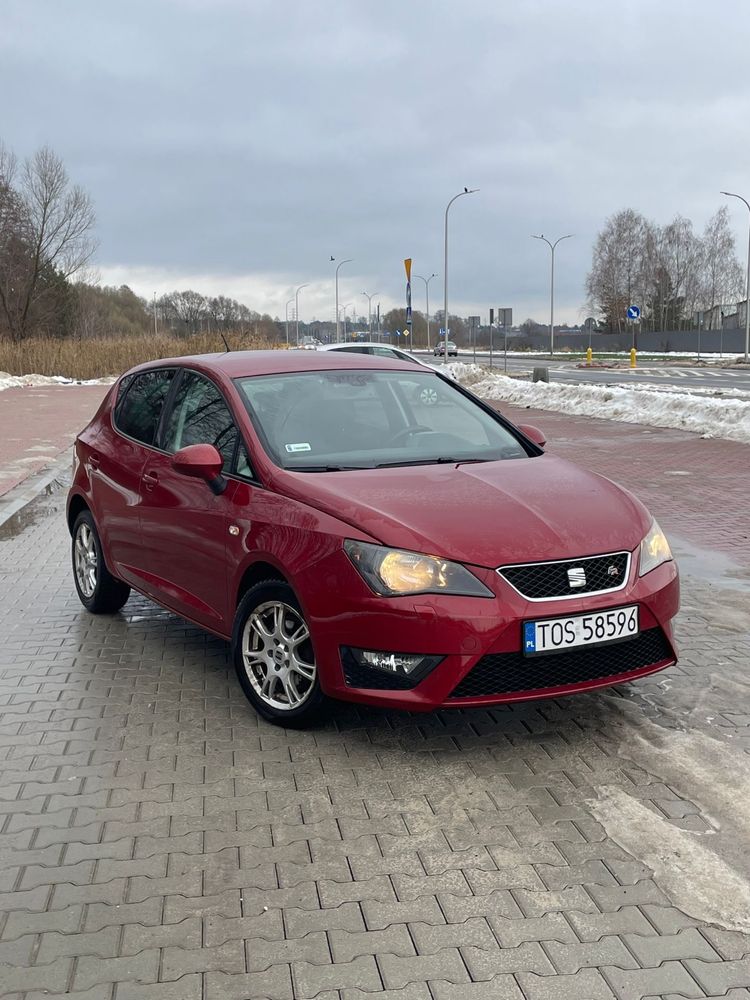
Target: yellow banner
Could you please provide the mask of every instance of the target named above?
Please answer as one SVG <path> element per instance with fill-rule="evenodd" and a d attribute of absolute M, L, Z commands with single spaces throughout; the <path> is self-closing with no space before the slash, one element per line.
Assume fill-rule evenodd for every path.
<path fill-rule="evenodd" d="M 411 271 L 412 259 L 408 258 L 404 260 L 404 263 L 407 279 L 409 283 L 411 279 Z"/>

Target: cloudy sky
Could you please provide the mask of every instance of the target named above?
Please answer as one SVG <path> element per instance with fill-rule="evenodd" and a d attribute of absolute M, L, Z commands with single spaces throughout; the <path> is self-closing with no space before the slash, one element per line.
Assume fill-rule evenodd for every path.
<path fill-rule="evenodd" d="M 367 312 L 362 290 L 377 292 L 383 308 L 403 303 L 403 257 L 413 256 L 416 274 L 443 273 L 443 220 L 446 202 L 466 185 L 481 191 L 454 204 L 450 217 L 450 309 L 486 316 L 489 305 L 513 307 L 515 321 L 548 315 L 549 250 L 529 234 L 576 234 L 560 247 L 556 260 L 556 319 L 576 322 L 585 316 L 584 284 L 594 237 L 607 215 L 630 206 L 663 223 L 680 212 L 700 227 L 721 204 L 720 188 L 750 193 L 750 73 L 748 59 L 750 5 L 740 0 L 523 0 L 285 0 L 132 0 L 118 5 L 91 0 L 3 0 L 0 36 L 0 138 L 21 157 L 47 143 L 64 159 L 71 177 L 92 193 L 98 215 L 98 269 L 103 282 L 129 284 L 143 296 L 184 287 L 229 294 L 279 317 L 296 284 L 310 283 L 300 295 L 300 318 L 333 319 L 333 257 L 355 259 L 341 269 L 340 300 Z M 738 201 L 730 206 L 742 258 L 747 238 L 747 212 Z M 442 277 L 431 283 L 431 309 L 442 303 Z M 423 307 L 421 283 L 415 283 L 415 306 Z"/>

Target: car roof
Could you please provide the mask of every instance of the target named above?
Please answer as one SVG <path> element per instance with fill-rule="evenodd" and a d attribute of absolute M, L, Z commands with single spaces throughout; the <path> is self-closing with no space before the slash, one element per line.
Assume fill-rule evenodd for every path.
<path fill-rule="evenodd" d="M 369 355 L 346 352 L 322 351 L 307 352 L 292 350 L 269 350 L 265 351 L 236 351 L 153 360 L 133 368 L 131 373 L 157 367 L 173 366 L 192 367 L 199 370 L 220 372 L 230 378 L 258 375 L 278 374 L 337 369 L 387 369 L 413 371 L 412 362 Z"/>

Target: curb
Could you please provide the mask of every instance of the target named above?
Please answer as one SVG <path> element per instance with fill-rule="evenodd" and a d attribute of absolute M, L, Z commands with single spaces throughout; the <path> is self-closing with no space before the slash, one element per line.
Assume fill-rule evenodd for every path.
<path fill-rule="evenodd" d="M 53 463 L 14 487 L 0 498 L 0 528 L 43 493 L 51 494 L 53 484 L 58 483 L 61 487 L 68 484 L 72 458 L 72 446 L 65 449 Z"/>

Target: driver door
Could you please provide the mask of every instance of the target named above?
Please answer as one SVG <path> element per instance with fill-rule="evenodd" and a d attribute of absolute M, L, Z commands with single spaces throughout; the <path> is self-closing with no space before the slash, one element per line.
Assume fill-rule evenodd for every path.
<path fill-rule="evenodd" d="M 230 410 L 220 390 L 209 378 L 183 369 L 169 410 L 165 415 L 159 450 L 150 453 L 142 474 L 140 512 L 142 541 L 147 569 L 146 582 L 153 597 L 176 611 L 209 628 L 224 632 L 229 609 L 226 564 L 226 539 L 229 518 L 227 494 L 215 495 L 205 482 L 179 474 L 172 466 L 172 455 L 187 444 L 212 443 L 224 457 L 224 472 L 231 469 L 239 434 Z"/>

